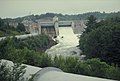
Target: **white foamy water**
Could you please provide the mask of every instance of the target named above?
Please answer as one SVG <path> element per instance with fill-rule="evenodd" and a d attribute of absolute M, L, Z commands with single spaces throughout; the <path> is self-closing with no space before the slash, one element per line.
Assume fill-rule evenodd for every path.
<path fill-rule="evenodd" d="M 79 44 L 79 40 L 76 34 L 73 33 L 73 29 L 70 27 L 59 27 L 59 35 L 56 40 L 60 41 L 59 42 L 57 45 L 51 47 L 50 49 L 46 50 L 46 53 L 52 56 L 58 55 L 69 56 L 76 56 L 80 55 L 80 51 L 81 52 L 78 47 L 75 47 Z"/>

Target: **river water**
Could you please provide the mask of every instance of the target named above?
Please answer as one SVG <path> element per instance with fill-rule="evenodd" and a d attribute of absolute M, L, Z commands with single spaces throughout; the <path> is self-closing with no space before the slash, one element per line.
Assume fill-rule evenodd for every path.
<path fill-rule="evenodd" d="M 76 46 L 79 44 L 79 38 L 77 37 L 78 35 L 73 33 L 73 29 L 70 27 L 59 27 L 59 35 L 56 39 L 59 43 L 58 44 L 51 47 L 50 49 L 46 50 L 46 53 L 52 56 L 58 55 L 67 56 L 80 56 L 81 50 L 78 50 L 80 49 Z"/>

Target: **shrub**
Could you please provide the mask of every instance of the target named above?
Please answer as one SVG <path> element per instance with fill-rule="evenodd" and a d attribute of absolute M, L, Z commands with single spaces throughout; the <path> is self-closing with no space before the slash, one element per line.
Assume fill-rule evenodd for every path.
<path fill-rule="evenodd" d="M 0 81 L 22 81 L 26 79 L 23 77 L 23 76 L 25 72 L 25 66 L 22 66 L 18 63 L 14 63 L 12 67 L 9 67 L 6 62 L 1 62 L 0 60 Z"/>

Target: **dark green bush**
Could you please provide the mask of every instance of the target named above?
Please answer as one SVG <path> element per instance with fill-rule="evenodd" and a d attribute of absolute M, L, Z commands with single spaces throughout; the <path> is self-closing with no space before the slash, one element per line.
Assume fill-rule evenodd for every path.
<path fill-rule="evenodd" d="M 78 58 L 73 57 L 69 57 L 65 58 L 61 56 L 59 57 L 55 57 L 53 61 L 54 61 L 53 65 L 55 65 L 53 66 L 61 69 L 66 72 L 72 73 L 85 75 L 97 77 L 106 78 L 111 79 L 120 80 L 120 74 L 119 76 L 120 72 L 120 68 L 116 66 L 111 66 L 104 62 L 102 62 L 98 59 L 94 58 L 95 59 L 89 59 L 85 61 L 79 61 Z"/>

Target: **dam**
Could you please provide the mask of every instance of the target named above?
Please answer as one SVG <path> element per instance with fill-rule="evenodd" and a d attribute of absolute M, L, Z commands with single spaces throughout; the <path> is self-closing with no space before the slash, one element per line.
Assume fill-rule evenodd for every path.
<path fill-rule="evenodd" d="M 75 25 L 73 21 L 58 21 L 57 17 L 56 16 L 53 20 L 58 22 L 58 24 L 56 25 L 59 25 L 54 27 L 57 28 L 57 29 L 59 33 L 58 35 L 57 33 L 57 38 L 54 38 L 54 40 L 58 42 L 58 44 L 54 46 L 53 46 L 49 49 L 46 50 L 46 53 L 49 55 L 53 56 L 53 57 L 57 55 L 57 56 L 61 55 L 62 56 L 66 56 L 64 57 L 69 56 L 75 56 L 79 57 L 81 53 L 81 50 L 77 47 L 79 44 L 79 38 L 77 37 L 79 37 L 81 33 L 77 34 L 76 35 L 74 31 Z M 79 29 L 81 26 L 80 24 Z M 83 25 L 82 27 L 84 27 Z"/>
<path fill-rule="evenodd" d="M 39 34 L 43 34 L 47 35 L 51 37 L 55 37 L 59 35 L 59 27 L 69 27 L 67 26 L 72 27 L 74 26 L 74 22 L 72 21 L 59 21 L 57 16 L 56 16 L 52 18 L 53 19 L 48 21 L 46 20 L 41 20 L 31 21 L 25 20 L 22 22 L 24 25 L 26 29 L 26 31 L 30 33 L 31 34 L 38 33 Z"/>

